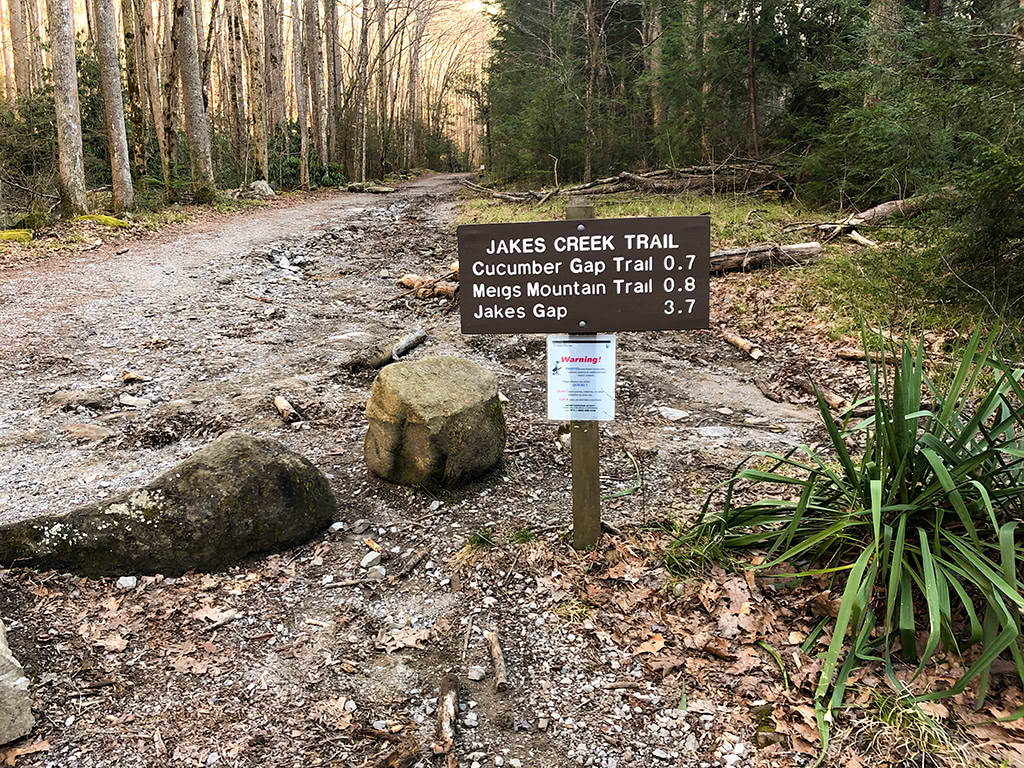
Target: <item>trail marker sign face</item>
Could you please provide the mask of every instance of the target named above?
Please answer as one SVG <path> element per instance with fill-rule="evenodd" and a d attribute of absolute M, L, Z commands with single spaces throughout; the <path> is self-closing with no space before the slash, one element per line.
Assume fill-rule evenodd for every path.
<path fill-rule="evenodd" d="M 467 334 L 582 333 L 708 328 L 709 317 L 710 218 L 701 216 L 679 217 L 594 219 L 460 226 L 458 232 L 462 332 Z"/>

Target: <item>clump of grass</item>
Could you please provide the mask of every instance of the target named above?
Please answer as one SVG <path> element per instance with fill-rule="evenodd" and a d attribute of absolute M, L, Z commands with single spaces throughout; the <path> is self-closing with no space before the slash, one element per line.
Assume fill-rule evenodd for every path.
<path fill-rule="evenodd" d="M 569 622 L 576 623 L 581 623 L 592 616 L 592 611 L 591 607 L 577 598 L 570 598 L 558 604 L 552 611 L 555 615 Z"/>
<path fill-rule="evenodd" d="M 479 551 L 492 548 L 497 546 L 494 531 L 488 528 L 475 530 L 470 534 L 467 540 L 467 547 L 473 551 Z"/>
<path fill-rule="evenodd" d="M 974 740 L 970 735 L 931 716 L 905 696 L 874 692 L 872 696 L 873 707 L 867 708 L 844 719 L 845 727 L 836 735 L 834 747 L 848 747 L 859 756 L 865 765 L 876 760 L 887 765 L 933 768 L 991 768 L 995 763 L 991 758 L 973 745 Z"/>
<path fill-rule="evenodd" d="M 529 527 L 524 527 L 515 531 L 512 536 L 512 540 L 514 544 L 524 545 L 536 540 L 537 536 Z"/>

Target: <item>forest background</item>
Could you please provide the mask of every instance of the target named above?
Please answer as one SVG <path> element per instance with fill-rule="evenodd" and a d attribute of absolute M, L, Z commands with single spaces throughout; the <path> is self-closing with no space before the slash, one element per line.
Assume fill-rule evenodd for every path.
<path fill-rule="evenodd" d="M 556 186 L 625 170 L 695 167 L 709 171 L 742 164 L 772 169 L 776 194 L 810 207 L 847 211 L 898 198 L 926 200 L 928 241 L 985 281 L 999 285 L 1018 268 L 1024 240 L 1024 0 L 492 0 L 0 0 L 0 224 L 26 223 L 60 210 L 74 214 L 96 206 L 120 211 L 177 200 L 209 201 L 217 190 L 263 178 L 279 189 L 359 181 L 417 167 L 483 171 L 490 182 L 524 186 Z"/>

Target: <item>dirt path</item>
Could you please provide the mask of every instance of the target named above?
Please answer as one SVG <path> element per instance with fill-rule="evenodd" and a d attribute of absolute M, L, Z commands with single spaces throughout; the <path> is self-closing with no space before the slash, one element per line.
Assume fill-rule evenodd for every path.
<path fill-rule="evenodd" d="M 136 244 L 120 255 L 112 248 L 8 271 L 0 290 L 0 509 L 3 521 L 60 510 L 138 485 L 230 427 L 271 435 L 308 456 L 330 475 L 344 525 L 305 548 L 210 576 L 142 580 L 129 592 L 103 581 L 21 571 L 4 571 L 0 605 L 14 650 L 32 677 L 41 737 L 49 751 L 19 758 L 18 766 L 372 765 L 389 744 L 352 726 L 414 734 L 428 748 L 440 674 L 487 662 L 482 629 L 498 628 L 506 646 L 512 690 L 504 695 L 463 678 L 466 717 L 458 741 L 459 764 L 549 766 L 706 765 L 721 758 L 725 733 L 746 744 L 731 765 L 752 765 L 753 708 L 761 690 L 737 691 L 731 677 L 689 683 L 693 707 L 677 710 L 685 686 L 683 624 L 646 605 L 672 584 L 641 538 L 617 541 L 585 558 L 564 546 L 569 504 L 568 457 L 545 415 L 542 337 L 462 337 L 455 308 L 445 300 L 400 300 L 394 278 L 406 270 L 439 275 L 454 258 L 455 176 L 430 176 L 386 196 L 344 194 L 195 226 Z M 816 419 L 808 409 L 771 402 L 752 384 L 740 356 L 713 334 L 623 334 L 619 341 L 619 419 L 602 431 L 604 482 L 609 491 L 634 483 L 633 455 L 643 467 L 645 491 L 609 502 L 605 517 L 622 529 L 639 530 L 691 514 L 705 494 L 746 451 L 789 446 L 804 440 Z M 446 353 L 467 356 L 495 370 L 508 401 L 509 447 L 502 467 L 471 487 L 442 498 L 389 486 L 371 477 L 362 464 L 363 408 L 373 376 L 350 370 L 357 356 L 418 326 L 430 339 L 413 356 Z M 336 590 L 329 584 L 356 577 L 366 535 L 385 547 L 392 572 L 403 558 L 426 552 L 409 580 Z M 597 563 L 610 569 L 609 595 L 625 588 L 627 602 L 604 608 L 583 575 Z M 305 418 L 298 426 L 283 426 L 270 402 L 277 393 L 287 396 Z M 675 667 L 659 649 L 636 652 L 653 635 L 675 652 Z M 355 520 L 370 520 L 369 532 L 350 535 Z M 239 617 L 208 631 L 230 609 Z M 143 380 L 125 385 L 125 371 Z"/>

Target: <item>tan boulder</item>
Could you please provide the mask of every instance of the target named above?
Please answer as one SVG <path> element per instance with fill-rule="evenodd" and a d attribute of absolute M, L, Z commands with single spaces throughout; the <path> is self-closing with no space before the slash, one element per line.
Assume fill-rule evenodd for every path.
<path fill-rule="evenodd" d="M 364 454 L 367 465 L 377 475 L 392 482 L 408 485 L 439 485 L 450 487 L 483 474 L 495 466 L 502 456 L 506 439 L 505 423 L 495 375 L 471 361 L 454 357 L 434 357 L 416 361 L 396 363 L 383 368 L 375 380 L 366 409 L 369 426 L 365 441 Z"/>

